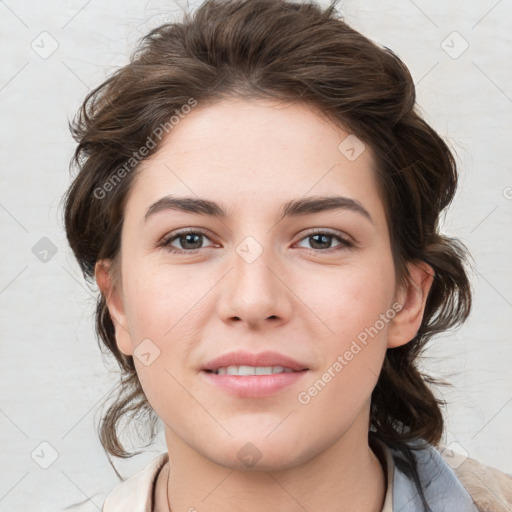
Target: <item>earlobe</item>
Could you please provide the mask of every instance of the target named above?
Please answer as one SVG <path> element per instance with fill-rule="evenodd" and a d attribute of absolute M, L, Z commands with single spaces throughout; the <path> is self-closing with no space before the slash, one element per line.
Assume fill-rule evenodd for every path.
<path fill-rule="evenodd" d="M 95 266 L 95 279 L 100 291 L 105 298 L 109 313 L 115 328 L 116 343 L 120 351 L 126 355 L 132 355 L 133 351 L 132 346 L 131 339 L 129 335 L 121 292 L 118 286 L 116 286 L 112 277 L 111 264 L 111 260 L 98 260 Z"/>
<path fill-rule="evenodd" d="M 423 319 L 427 298 L 435 276 L 433 268 L 424 262 L 410 262 L 408 265 L 409 277 L 407 284 L 399 289 L 396 300 L 402 307 L 390 323 L 388 338 L 388 348 L 394 348 L 405 344 L 413 339 L 416 335 L 421 325 Z"/>

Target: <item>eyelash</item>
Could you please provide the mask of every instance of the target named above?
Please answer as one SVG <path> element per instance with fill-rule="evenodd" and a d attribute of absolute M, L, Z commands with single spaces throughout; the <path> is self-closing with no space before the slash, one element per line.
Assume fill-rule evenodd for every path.
<path fill-rule="evenodd" d="M 170 236 L 164 238 L 159 245 L 167 250 L 171 253 L 184 254 L 194 254 L 201 249 L 188 250 L 175 248 L 170 245 L 173 241 L 187 234 L 200 234 L 207 238 L 211 241 L 207 233 L 199 228 L 190 228 L 176 232 Z M 321 234 L 335 239 L 340 242 L 339 246 L 333 248 L 329 248 L 325 250 L 319 249 L 305 249 L 318 253 L 326 253 L 335 252 L 344 249 L 354 248 L 355 244 L 347 239 L 325 230 L 317 229 L 305 234 L 299 241 L 301 241 L 310 237 Z"/>

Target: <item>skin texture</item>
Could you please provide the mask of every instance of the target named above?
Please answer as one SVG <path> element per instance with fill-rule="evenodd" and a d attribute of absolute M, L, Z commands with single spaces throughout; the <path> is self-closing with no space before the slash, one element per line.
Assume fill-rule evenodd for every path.
<path fill-rule="evenodd" d="M 147 338 L 161 353 L 147 366 L 134 356 L 137 372 L 149 402 L 164 423 L 170 461 L 158 481 L 155 511 L 168 511 L 166 491 L 173 511 L 195 510 L 213 512 L 279 510 L 283 512 L 313 511 L 380 511 L 384 500 L 386 480 L 383 468 L 368 445 L 370 399 L 387 349 L 408 343 L 418 330 L 432 277 L 426 263 L 410 264 L 411 284 L 400 289 L 397 285 L 384 209 L 375 174 L 372 152 L 369 146 L 352 162 L 337 147 L 349 134 L 306 105 L 257 100 L 228 99 L 210 106 L 198 106 L 174 128 L 156 153 L 141 164 L 127 201 L 121 242 L 121 284 L 116 287 L 110 277 L 108 261 L 97 262 L 96 278 L 115 324 L 118 348 L 129 356 Z M 201 368 L 210 359 L 239 348 L 254 353 L 272 349 L 307 364 L 309 370 L 300 381 L 264 398 L 235 397 L 204 380 Z M 324 211 L 278 221 L 283 203 L 295 198 L 338 195 L 356 200 L 370 213 L 371 221 L 358 212 L 346 210 Z M 230 215 L 225 219 L 174 211 L 162 211 L 143 221 L 149 206 L 166 194 L 205 198 L 222 204 Z M 384 322 L 383 327 L 344 365 L 308 403 L 300 403 L 297 394 L 308 390 L 350 347 L 360 333 Z M 192 227 L 207 231 L 202 241 L 173 239 L 172 246 L 185 252 L 172 254 L 158 242 L 178 229 Z M 236 250 L 247 236 L 253 236 L 252 255 L 258 245 L 264 251 L 249 264 Z M 238 453 L 251 442 L 260 456 L 250 468 L 246 467 Z M 307 232 L 314 227 L 334 237 L 323 240 Z M 396 313 L 387 321 L 375 324 L 388 311 Z M 347 247 L 335 236 L 351 241 L 355 246 Z M 393 304 L 402 306 L 397 314 Z"/>

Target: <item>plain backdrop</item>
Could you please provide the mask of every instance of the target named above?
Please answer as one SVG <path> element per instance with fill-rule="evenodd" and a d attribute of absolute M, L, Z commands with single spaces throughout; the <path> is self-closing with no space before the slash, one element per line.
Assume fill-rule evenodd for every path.
<path fill-rule="evenodd" d="M 70 182 L 68 166 L 74 147 L 67 125 L 88 91 L 100 83 L 118 66 L 125 64 L 138 39 L 154 27 L 178 17 L 185 2 L 127 0 L 52 1 L 0 0 L 1 61 L 0 66 L 0 223 L 2 237 L 0 275 L 0 430 L 0 511 L 51 512 L 83 500 L 82 511 L 100 510 L 105 497 L 118 482 L 96 435 L 100 403 L 119 379 L 115 364 L 101 357 L 93 329 L 94 289 L 86 285 L 67 245 L 62 223 L 61 198 Z M 348 22 L 375 41 L 393 49 L 409 66 L 417 86 L 418 103 L 425 117 L 456 151 L 460 170 L 460 187 L 442 228 L 447 234 L 461 238 L 475 258 L 471 277 L 474 293 L 473 315 L 461 329 L 433 340 L 422 365 L 432 374 L 447 378 L 454 386 L 440 391 L 447 402 L 445 445 L 512 474 L 512 345 L 510 332 L 512 327 L 512 171 L 511 115 L 512 111 L 512 2 L 508 0 L 457 1 L 453 0 L 349 0 L 338 5 Z M 157 443 L 140 455 L 115 465 L 125 478 L 135 473 L 166 448 L 161 430 Z"/>

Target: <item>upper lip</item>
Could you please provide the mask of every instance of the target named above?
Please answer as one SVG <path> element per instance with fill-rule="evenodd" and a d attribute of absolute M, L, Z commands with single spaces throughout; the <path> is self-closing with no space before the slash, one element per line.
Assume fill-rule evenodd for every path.
<path fill-rule="evenodd" d="M 218 370 L 219 368 L 231 366 L 244 366 L 265 367 L 280 366 L 291 369 L 295 371 L 308 370 L 307 366 L 289 357 L 279 353 L 271 351 L 266 351 L 258 353 L 253 353 L 245 351 L 237 351 L 225 354 L 211 360 L 204 365 L 203 370 Z"/>

